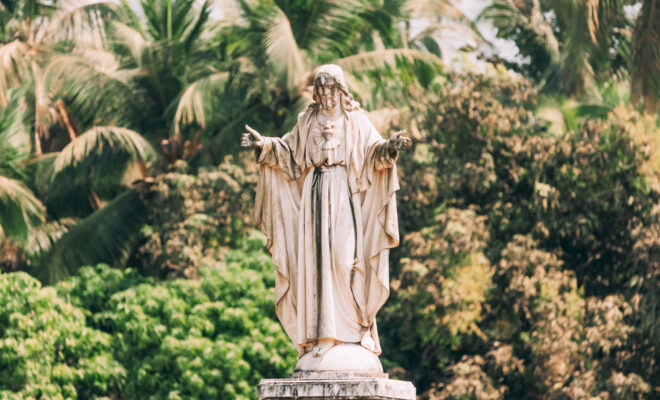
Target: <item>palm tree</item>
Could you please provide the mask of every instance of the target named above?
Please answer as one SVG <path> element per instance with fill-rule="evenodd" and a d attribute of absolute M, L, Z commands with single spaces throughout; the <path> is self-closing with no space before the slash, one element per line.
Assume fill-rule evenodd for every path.
<path fill-rule="evenodd" d="M 3 26 L 5 43 L 0 49 L 1 60 L 11 60 L 0 67 L 0 99 L 22 105 L 23 114 L 9 118 L 30 137 L 28 156 L 21 159 L 22 183 L 29 191 L 14 189 L 13 201 L 25 204 L 23 233 L 10 233 L 23 239 L 23 248 L 33 255 L 34 272 L 48 282 L 56 281 L 83 264 L 122 259 L 130 249 L 144 220 L 144 178 L 152 171 L 162 171 L 169 164 L 181 159 L 214 165 L 232 150 L 233 134 L 246 121 L 269 126 L 273 132 L 283 132 L 292 126 L 298 111 L 310 101 L 309 85 L 315 66 L 332 61 L 343 67 L 352 89 L 366 105 L 377 108 L 430 80 L 439 68 L 439 57 L 428 50 L 430 41 L 421 37 L 408 38 L 402 29 L 412 12 L 402 1 L 351 0 L 347 1 L 239 1 L 233 19 L 228 9 L 222 21 L 211 19 L 209 3 L 200 1 L 144 0 L 136 4 L 70 3 L 81 7 L 56 5 L 33 8 L 29 18 L 6 6 L 0 13 L 0 19 L 19 22 Z M 132 187 L 124 175 L 131 165 L 137 165 L 142 183 Z M 72 12 L 79 16 L 70 21 L 88 21 L 83 35 L 74 35 L 76 24 L 65 23 Z M 22 26 L 30 33 L 16 33 L 10 26 Z M 395 78 L 396 85 L 388 84 L 382 74 Z M 377 86 L 375 91 L 364 90 L 367 84 Z M 99 20 L 100 12 L 114 18 Z M 47 37 L 41 34 L 47 24 L 50 33 Z M 154 147 L 159 147 L 163 157 L 157 157 Z M 26 200 L 30 190 L 35 201 Z"/>
<path fill-rule="evenodd" d="M 131 210 L 113 197 L 126 189 L 121 180 L 129 164 L 135 162 L 144 163 L 153 157 L 151 146 L 136 132 L 114 126 L 96 126 L 101 120 L 98 114 L 89 113 L 91 105 L 98 105 L 98 101 L 87 102 L 84 108 L 78 107 L 82 93 L 94 91 L 96 95 L 127 83 L 128 71 L 120 71 L 112 56 L 103 49 L 107 38 L 103 17 L 113 12 L 114 5 L 94 1 L 66 0 L 56 4 L 27 0 L 3 0 L 0 15 L 3 22 L 0 51 L 0 141 L 4 147 L 0 153 L 0 181 L 0 220 L 4 237 L 16 241 L 38 266 L 45 266 L 45 259 L 50 262 L 49 268 L 39 268 L 52 276 L 61 275 L 58 271 L 69 270 L 81 264 L 60 263 L 56 257 L 67 242 L 79 241 L 76 251 L 82 258 L 100 254 L 109 249 L 120 248 L 107 237 L 95 246 L 83 245 L 83 239 L 90 237 L 89 213 L 95 210 L 96 229 L 117 233 L 117 238 L 124 238 L 119 229 L 106 229 L 115 225 L 128 232 L 139 219 L 126 217 Z M 109 107 L 112 102 L 104 101 L 101 107 L 118 117 L 118 108 Z"/>
<path fill-rule="evenodd" d="M 425 73 L 432 76 L 439 68 L 440 60 L 438 56 L 413 45 L 422 41 L 407 42 L 399 25 L 410 15 L 403 1 L 352 0 L 339 2 L 326 0 L 316 1 L 263 0 L 254 2 L 240 1 L 233 21 L 221 29 L 220 48 L 224 50 L 223 56 L 237 61 L 239 70 L 226 76 L 227 82 L 235 82 L 245 71 L 253 80 L 248 93 L 268 93 L 266 98 L 253 97 L 234 118 L 223 121 L 218 134 L 203 146 L 202 157 L 218 162 L 220 153 L 216 150 L 221 147 L 228 148 L 227 138 L 247 121 L 276 134 L 284 133 L 292 127 L 298 114 L 311 100 L 312 77 L 316 66 L 326 63 L 336 63 L 344 69 L 348 84 L 363 104 L 373 108 L 384 107 L 388 99 L 403 98 L 402 92 L 409 90 L 411 84 L 418 82 L 416 74 Z M 201 98 L 208 98 L 213 86 L 209 81 L 207 86 L 191 86 L 179 106 L 178 116 L 185 116 L 179 122 L 203 124 L 214 112 L 213 108 L 204 107 Z M 398 86 L 386 84 L 388 79 L 380 79 L 384 73 L 397 78 L 388 81 L 402 83 Z M 259 118 L 265 113 L 269 118 Z M 366 89 L 375 86 L 375 91 Z"/>
<path fill-rule="evenodd" d="M 625 73 L 629 57 L 631 21 L 627 19 L 623 6 L 627 3 L 618 1 L 604 2 L 585 0 L 578 0 L 541 2 L 537 0 L 524 1 L 504 0 L 496 0 L 483 11 L 480 18 L 491 21 L 498 30 L 498 37 L 514 40 L 523 56 L 528 57 L 527 65 L 514 64 L 510 66 L 537 80 L 545 92 L 558 92 L 570 96 L 597 95 L 599 84 Z"/>
<path fill-rule="evenodd" d="M 660 3 L 655 0 L 643 0 L 641 11 L 637 18 L 634 30 L 631 63 L 630 61 L 632 79 L 631 86 L 633 100 L 642 101 L 649 110 L 657 110 L 660 97 L 660 16 Z"/>

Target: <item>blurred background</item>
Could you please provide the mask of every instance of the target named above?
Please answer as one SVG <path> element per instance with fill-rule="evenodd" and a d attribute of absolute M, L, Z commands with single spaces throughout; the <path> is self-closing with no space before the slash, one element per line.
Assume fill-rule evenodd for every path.
<path fill-rule="evenodd" d="M 263 237 L 250 222 L 257 172 L 251 152 L 239 152 L 239 138 L 246 122 L 268 136 L 284 135 L 311 100 L 313 69 L 327 62 L 342 66 L 350 89 L 385 138 L 394 130 L 407 129 L 415 145 L 398 159 L 401 188 L 398 195 L 402 245 L 391 253 L 391 296 L 378 318 L 384 352 L 380 359 L 391 378 L 413 380 L 421 399 L 660 399 L 660 184 L 660 134 L 657 115 L 660 96 L 660 3 L 656 0 L 255 0 L 230 1 L 164 0 L 121 1 L 63 0 L 0 0 L 0 399 L 255 399 L 258 380 L 289 375 L 297 354 L 274 317 L 274 272 Z"/>

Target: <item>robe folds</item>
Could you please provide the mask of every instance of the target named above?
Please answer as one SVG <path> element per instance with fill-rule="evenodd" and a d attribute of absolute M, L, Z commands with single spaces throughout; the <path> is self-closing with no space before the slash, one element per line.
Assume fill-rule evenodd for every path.
<path fill-rule="evenodd" d="M 379 134 L 361 109 L 343 111 L 344 135 L 344 158 L 340 164 L 330 166 L 318 165 L 312 157 L 312 131 L 318 128 L 318 110 L 311 106 L 301 114 L 293 130 L 281 138 L 265 138 L 265 144 L 256 152 L 260 170 L 254 213 L 255 220 L 267 237 L 269 250 L 276 268 L 275 302 L 277 315 L 285 330 L 302 355 L 306 344 L 318 339 L 331 338 L 341 342 L 360 342 L 361 335 L 370 334 L 375 343 L 377 355 L 381 353 L 375 317 L 389 295 L 389 249 L 399 245 L 399 237 L 395 193 L 399 188 L 395 162 L 397 156 L 388 152 L 387 143 Z"/>

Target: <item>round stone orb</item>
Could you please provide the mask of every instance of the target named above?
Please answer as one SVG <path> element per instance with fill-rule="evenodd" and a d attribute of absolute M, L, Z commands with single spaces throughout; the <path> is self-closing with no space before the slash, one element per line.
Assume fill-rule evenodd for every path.
<path fill-rule="evenodd" d="M 295 373 L 314 372 L 361 372 L 373 374 L 383 374 L 383 369 L 377 355 L 358 344 L 348 343 L 342 343 L 332 347 L 320 356 L 315 356 L 312 352 L 308 352 L 299 359 L 295 369 Z"/>

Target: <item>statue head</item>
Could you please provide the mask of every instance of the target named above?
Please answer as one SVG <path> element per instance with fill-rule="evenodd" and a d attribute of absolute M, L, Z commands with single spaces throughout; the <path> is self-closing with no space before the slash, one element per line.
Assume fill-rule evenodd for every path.
<path fill-rule="evenodd" d="M 329 111 L 333 110 L 340 103 L 344 111 L 351 111 L 359 108 L 359 104 L 354 100 L 347 87 L 342 69 L 338 66 L 333 64 L 328 64 L 320 66 L 316 71 L 314 78 L 314 89 L 313 98 L 315 103 L 314 106 L 318 109 Z"/>

